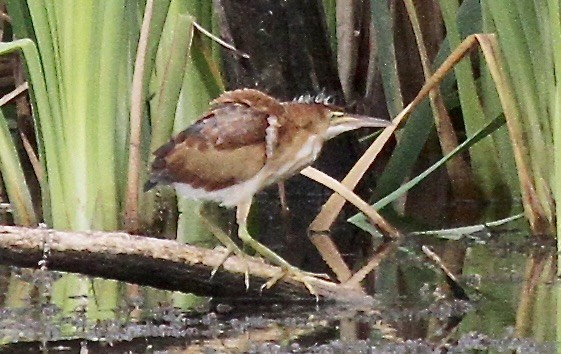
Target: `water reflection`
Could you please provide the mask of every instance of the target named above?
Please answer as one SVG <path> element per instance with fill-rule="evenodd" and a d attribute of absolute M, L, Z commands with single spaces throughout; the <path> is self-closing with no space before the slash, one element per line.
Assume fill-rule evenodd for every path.
<path fill-rule="evenodd" d="M 473 238 L 456 241 L 439 241 L 432 238 L 410 239 L 369 278 L 369 288 L 374 296 L 372 301 L 363 304 L 314 306 L 262 303 L 257 299 L 233 302 L 205 299 L 188 295 L 105 280 L 41 270 L 35 271 L 10 267 L 0 268 L 0 335 L 2 352 L 23 353 L 68 351 L 85 353 L 160 352 L 307 352 L 318 353 L 401 352 L 405 353 L 462 352 L 469 350 L 534 352 L 539 353 L 554 351 L 557 338 L 557 305 L 560 292 L 551 244 L 535 242 L 518 231 L 486 238 Z M 423 256 L 419 245 L 430 243 L 448 266 L 463 274 L 458 278 L 468 291 L 470 301 L 453 299 L 439 270 Z"/>

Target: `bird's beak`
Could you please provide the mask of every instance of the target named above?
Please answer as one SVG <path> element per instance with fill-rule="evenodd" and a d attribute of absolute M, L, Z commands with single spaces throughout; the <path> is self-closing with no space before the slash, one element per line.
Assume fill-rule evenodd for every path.
<path fill-rule="evenodd" d="M 393 124 L 389 121 L 384 119 L 376 118 L 371 117 L 362 115 L 334 112 L 330 122 L 330 126 L 328 127 L 326 139 L 330 139 L 344 132 L 361 128 L 371 127 L 372 128 L 376 128 L 385 127 Z"/>

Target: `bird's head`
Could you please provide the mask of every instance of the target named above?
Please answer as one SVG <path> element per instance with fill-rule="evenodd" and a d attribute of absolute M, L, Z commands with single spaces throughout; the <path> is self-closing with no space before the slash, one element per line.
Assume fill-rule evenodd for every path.
<path fill-rule="evenodd" d="M 390 121 L 363 115 L 346 113 L 341 108 L 336 106 L 331 103 L 331 97 L 321 93 L 317 96 L 305 95 L 301 96 L 290 102 L 284 103 L 285 109 L 287 109 L 287 116 L 301 127 L 311 125 L 316 126 L 316 132 L 323 136 L 324 140 L 328 140 L 342 133 L 360 128 L 380 128 L 388 126 L 392 124 Z"/>

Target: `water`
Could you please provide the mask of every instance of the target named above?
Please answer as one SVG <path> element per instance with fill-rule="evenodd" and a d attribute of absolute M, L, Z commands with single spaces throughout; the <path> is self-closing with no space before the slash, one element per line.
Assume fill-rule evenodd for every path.
<path fill-rule="evenodd" d="M 557 315 L 561 289 L 556 273 L 553 245 L 549 242 L 536 242 L 523 232 L 514 230 L 495 234 L 484 234 L 455 241 L 440 240 L 434 237 L 410 236 L 397 253 L 390 256 L 367 282 L 374 301 L 360 304 L 345 305 L 331 304 L 313 305 L 270 303 L 258 298 L 235 302 L 226 302 L 106 280 L 52 272 L 47 269 L 31 270 L 4 266 L 0 268 L 0 352 L 11 353 L 167 353 L 190 352 L 216 353 L 229 352 L 273 353 L 463 353 L 467 351 L 492 352 L 548 353 L 557 351 Z M 441 271 L 419 251 L 422 244 L 430 244 L 443 260 L 459 277 L 469 296 L 469 301 L 454 299 L 448 292 Z"/>

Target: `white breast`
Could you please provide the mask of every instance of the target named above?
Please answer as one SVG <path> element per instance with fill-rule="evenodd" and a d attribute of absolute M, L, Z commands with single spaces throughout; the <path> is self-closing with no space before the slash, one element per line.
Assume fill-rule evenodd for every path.
<path fill-rule="evenodd" d="M 318 156 L 322 146 L 323 140 L 319 135 L 313 135 L 309 137 L 296 154 L 292 160 L 292 158 L 279 167 L 276 173 L 274 173 L 274 176 L 283 176 L 288 177 L 299 172 L 302 168 L 306 167 L 315 161 Z"/>
<path fill-rule="evenodd" d="M 240 203 L 250 199 L 259 189 L 263 180 L 261 172 L 255 176 L 239 184 L 209 192 L 201 188 L 194 188 L 187 184 L 181 183 L 173 183 L 177 193 L 181 196 L 190 199 L 212 201 L 219 203 L 226 207 L 232 207 L 236 206 Z"/>

